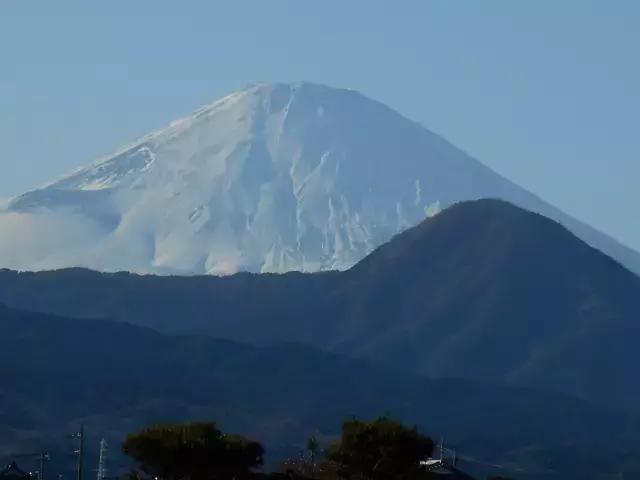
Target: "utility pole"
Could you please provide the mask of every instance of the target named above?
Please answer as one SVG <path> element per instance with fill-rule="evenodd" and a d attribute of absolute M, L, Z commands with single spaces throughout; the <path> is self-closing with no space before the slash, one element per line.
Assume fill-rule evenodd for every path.
<path fill-rule="evenodd" d="M 44 465 L 45 461 L 50 459 L 50 455 L 47 453 L 41 453 L 39 457 L 39 474 L 38 476 L 39 480 L 44 480 Z"/>
<path fill-rule="evenodd" d="M 72 436 L 79 438 L 79 445 L 78 450 L 76 450 L 77 456 L 78 454 L 77 461 L 77 480 L 82 480 L 83 476 L 83 465 L 84 443 L 84 424 L 81 423 L 79 432 Z"/>

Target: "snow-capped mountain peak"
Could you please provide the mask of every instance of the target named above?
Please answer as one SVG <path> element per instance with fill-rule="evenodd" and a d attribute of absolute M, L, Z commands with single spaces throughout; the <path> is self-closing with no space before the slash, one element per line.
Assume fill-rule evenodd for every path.
<path fill-rule="evenodd" d="M 571 219 L 506 180 L 434 134 L 383 105 L 352 91 L 301 82 L 294 84 L 262 84 L 229 95 L 51 183 L 11 200 L 6 211 L 0 213 L 0 231 L 12 232 L 0 241 L 0 265 L 11 268 L 45 269 L 79 265 L 102 270 L 126 270 L 142 272 L 201 273 L 223 274 L 242 270 L 261 271 L 346 269 L 397 233 L 457 201 L 486 197 L 499 197 L 563 221 L 590 242 L 623 256 L 633 254 L 608 238 Z"/>

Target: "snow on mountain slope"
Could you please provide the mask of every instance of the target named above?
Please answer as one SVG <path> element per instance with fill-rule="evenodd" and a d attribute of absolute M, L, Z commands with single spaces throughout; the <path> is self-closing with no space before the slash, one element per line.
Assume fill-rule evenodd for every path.
<path fill-rule="evenodd" d="M 228 96 L 69 175 L 11 200 L 0 213 L 0 266 L 17 269 L 50 269 L 79 265 L 100 270 L 191 274 L 196 273 L 225 274 L 243 270 L 270 272 L 346 269 L 397 233 L 457 201 L 496 196 L 561 221 L 581 237 L 640 273 L 640 255 L 569 217 L 495 173 L 433 133 L 384 106 L 353 91 L 300 83 L 296 84 L 263 84 Z"/>

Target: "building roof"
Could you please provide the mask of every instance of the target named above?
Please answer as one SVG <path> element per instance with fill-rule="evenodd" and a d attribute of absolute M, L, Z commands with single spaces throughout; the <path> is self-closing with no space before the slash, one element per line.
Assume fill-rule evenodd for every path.
<path fill-rule="evenodd" d="M 0 471 L 0 478 L 14 477 L 21 478 L 30 478 L 30 474 L 20 469 L 17 465 L 15 461 Z"/>

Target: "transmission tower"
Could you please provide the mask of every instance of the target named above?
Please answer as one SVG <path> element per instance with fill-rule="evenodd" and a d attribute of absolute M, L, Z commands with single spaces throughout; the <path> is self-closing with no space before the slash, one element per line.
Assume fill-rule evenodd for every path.
<path fill-rule="evenodd" d="M 108 446 L 106 439 L 103 438 L 100 443 L 100 448 L 99 461 L 97 473 L 97 480 L 104 480 L 107 471 L 106 466 L 106 461 Z"/>

